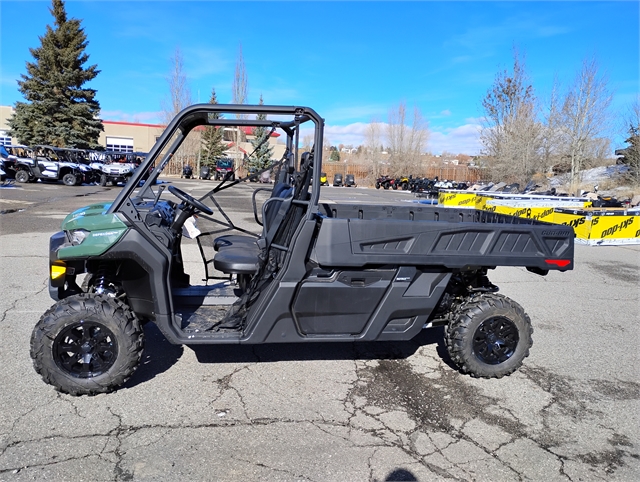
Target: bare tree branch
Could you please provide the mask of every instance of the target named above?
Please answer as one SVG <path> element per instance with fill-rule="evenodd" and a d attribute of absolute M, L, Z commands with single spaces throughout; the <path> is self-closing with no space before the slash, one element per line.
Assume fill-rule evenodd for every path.
<path fill-rule="evenodd" d="M 513 72 L 504 71 L 497 74 L 493 86 L 482 101 L 485 117 L 480 137 L 485 153 L 490 159 L 491 174 L 494 179 L 514 181 L 525 183 L 538 171 L 542 169 L 543 126 L 537 119 L 539 107 L 532 86 L 529 82 L 524 62 L 517 51 L 514 51 Z"/>
<path fill-rule="evenodd" d="M 609 109 L 612 100 L 612 96 L 608 88 L 608 81 L 606 76 L 600 74 L 597 61 L 592 58 L 585 60 L 572 85 L 565 96 L 560 115 L 565 146 L 565 154 L 570 161 L 571 169 L 571 183 L 576 186 L 579 182 L 579 172 L 587 161 L 602 154 L 605 133 L 609 127 L 610 118 Z"/>

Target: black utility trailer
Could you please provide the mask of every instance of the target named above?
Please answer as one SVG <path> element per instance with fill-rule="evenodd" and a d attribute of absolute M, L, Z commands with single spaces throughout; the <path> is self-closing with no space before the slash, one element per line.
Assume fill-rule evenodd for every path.
<path fill-rule="evenodd" d="M 143 322 L 154 322 L 172 344 L 241 344 L 343 342 L 409 340 L 426 328 L 443 324 L 448 352 L 461 371 L 480 377 L 502 377 L 519 368 L 532 343 L 532 324 L 520 305 L 498 293 L 486 274 L 495 266 L 522 266 L 539 275 L 573 268 L 573 232 L 571 228 L 470 209 L 455 209 L 403 203 L 383 205 L 321 202 L 320 192 L 324 119 L 307 107 L 200 104 L 185 109 L 172 122 L 112 204 L 88 206 L 68 216 L 50 242 L 50 295 L 57 301 L 41 318 L 32 334 L 31 353 L 36 370 L 55 388 L 76 395 L 111 391 L 124 383 L 139 365 L 144 343 Z M 283 157 L 266 167 L 277 179 L 262 206 L 253 196 L 255 221 L 262 227 L 260 236 L 238 226 L 219 204 L 221 193 L 246 179 L 228 176 L 198 199 L 170 184 L 168 196 L 155 182 L 189 132 L 202 125 L 232 128 L 260 127 L 281 133 L 287 142 Z M 193 285 L 182 264 L 181 243 L 184 224 L 197 213 L 201 233 L 197 239 L 206 271 L 207 285 Z M 301 130 L 312 127 L 314 136 L 311 152 L 298 152 Z M 156 167 L 143 187 L 138 187 L 143 174 L 154 162 Z"/>

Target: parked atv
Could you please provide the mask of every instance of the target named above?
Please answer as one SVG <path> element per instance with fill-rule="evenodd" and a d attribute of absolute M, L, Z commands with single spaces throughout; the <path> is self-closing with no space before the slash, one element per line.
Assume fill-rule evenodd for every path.
<path fill-rule="evenodd" d="M 73 212 L 62 222 L 62 231 L 51 236 L 49 250 L 49 293 L 56 303 L 41 316 L 31 336 L 31 355 L 36 371 L 58 390 L 75 395 L 103 393 L 117 389 L 131 377 L 141 363 L 144 344 L 143 322 L 154 322 L 169 343 L 189 345 L 397 341 L 411 340 L 426 327 L 445 326 L 445 345 L 451 359 L 461 371 L 478 377 L 499 378 L 519 368 L 533 343 L 531 321 L 519 303 L 497 293 L 498 288 L 488 280 L 488 271 L 497 266 L 522 266 L 535 273 L 573 269 L 573 228 L 471 209 L 451 209 L 403 204 L 320 203 L 324 119 L 308 107 L 201 104 L 184 109 L 168 126 L 141 166 L 156 165 L 147 183 L 138 188 L 144 170 L 137 170 L 112 203 L 94 204 Z M 287 141 L 283 158 L 266 167 L 277 175 L 268 199 L 258 208 L 254 191 L 254 217 L 262 232 L 258 236 L 234 224 L 246 220 L 246 212 L 225 213 L 219 202 L 223 190 L 247 186 L 242 179 L 220 183 L 199 199 L 172 185 L 156 186 L 156 180 L 190 132 L 202 126 L 228 126 L 231 118 L 242 128 L 260 127 L 275 130 Z M 183 262 L 181 242 L 185 225 L 193 226 L 192 217 L 197 214 L 201 234 L 196 237 L 209 285 L 193 284 Z M 315 150 L 298 153 L 299 132 L 313 131 Z"/>
<path fill-rule="evenodd" d="M 343 185 L 343 175 L 339 173 L 338 173 L 334 175 L 333 184 L 334 187 L 342 187 Z"/>
<path fill-rule="evenodd" d="M 410 178 L 406 176 L 396 179 L 394 190 L 395 189 L 399 188 L 403 190 L 408 190 L 409 188 Z"/>
<path fill-rule="evenodd" d="M 376 180 L 375 185 L 376 189 L 380 189 L 381 186 L 384 190 L 388 190 L 395 181 L 388 176 L 386 175 L 385 175 L 380 177 Z"/>
<path fill-rule="evenodd" d="M 231 181 L 235 181 L 234 164 L 233 159 L 229 158 L 221 158 L 216 163 L 215 176 L 215 180 L 219 181 L 220 180 L 226 179 Z M 253 177 L 258 178 L 258 176 L 251 176 Z"/>
<path fill-rule="evenodd" d="M 329 185 L 327 177 L 327 174 L 324 172 L 321 173 L 320 182 L 321 186 L 327 186 Z"/>
<path fill-rule="evenodd" d="M 21 147 L 26 157 L 22 157 L 18 158 L 15 164 L 15 180 L 20 183 L 34 182 L 40 180 L 47 182 L 56 182 L 61 180 L 65 185 L 70 186 L 81 185 L 84 181 L 84 170 L 76 163 L 67 161 L 64 157 L 58 155 L 58 149 L 52 146 L 38 145 L 31 148 L 24 146 L 16 146 Z"/>
<path fill-rule="evenodd" d="M 202 166 L 200 170 L 200 174 L 199 178 L 202 180 L 210 180 L 211 176 L 211 170 L 210 166 L 206 165 Z"/>
<path fill-rule="evenodd" d="M 353 174 L 347 174 L 345 178 L 344 185 L 346 187 L 357 187 L 355 180 L 355 178 Z"/>
<path fill-rule="evenodd" d="M 192 167 L 188 164 L 187 164 L 183 166 L 181 177 L 187 179 L 191 179 L 193 176 L 193 171 Z"/>

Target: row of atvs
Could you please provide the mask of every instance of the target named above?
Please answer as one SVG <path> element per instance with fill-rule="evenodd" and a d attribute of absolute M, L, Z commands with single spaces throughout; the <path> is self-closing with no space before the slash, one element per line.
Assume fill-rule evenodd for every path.
<path fill-rule="evenodd" d="M 407 177 L 394 178 L 387 176 L 382 176 L 376 180 L 375 187 L 379 189 L 395 189 L 407 190 L 415 193 L 419 196 L 434 199 L 438 198 L 440 190 L 444 189 L 463 190 L 485 192 L 517 194 L 529 194 L 547 196 L 557 196 L 562 197 L 569 195 L 557 192 L 555 187 L 544 191 L 532 180 L 522 190 L 518 183 L 508 184 L 504 182 L 497 183 L 475 184 L 446 180 L 440 180 L 437 176 L 432 179 Z M 598 186 L 594 186 L 594 190 L 590 192 L 582 192 L 581 196 L 592 200 L 592 207 L 629 207 L 629 201 L 621 201 L 611 196 L 604 196 L 597 194 Z"/>
<path fill-rule="evenodd" d="M 468 188 L 469 184 L 465 182 L 461 182 L 446 180 L 440 180 L 437 176 L 432 179 L 418 177 L 414 179 L 412 176 L 395 178 L 387 176 L 382 176 L 376 179 L 375 185 L 376 189 L 384 188 L 382 189 L 405 190 L 417 193 L 423 193 L 437 197 L 439 189 L 456 189 L 463 190 Z"/>
<path fill-rule="evenodd" d="M 47 182 L 56 182 L 60 181 L 69 186 L 94 183 L 102 186 L 115 185 L 126 182 L 144 159 L 147 153 L 130 152 L 96 151 L 40 145 L 30 147 L 19 145 L 0 145 L 0 176 L 3 180 L 14 180 L 19 183 L 35 182 L 39 180 Z"/>

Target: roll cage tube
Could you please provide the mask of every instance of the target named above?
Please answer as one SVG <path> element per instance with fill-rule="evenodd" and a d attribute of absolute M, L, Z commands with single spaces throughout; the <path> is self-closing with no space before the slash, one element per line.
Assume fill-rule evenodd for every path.
<path fill-rule="evenodd" d="M 324 121 L 313 109 L 307 107 L 291 106 L 247 105 L 223 104 L 197 104 L 184 109 L 171 121 L 139 167 L 134 173 L 111 205 L 107 212 L 112 213 L 118 212 L 126 200 L 131 198 L 133 191 L 137 189 L 144 176 L 151 166 L 156 165 L 153 171 L 139 192 L 138 197 L 154 197 L 152 188 L 162 170 L 173 156 L 190 131 L 201 125 L 218 126 L 230 125 L 235 126 L 258 126 L 271 127 L 276 125 L 289 134 L 299 134 L 299 125 L 310 120 L 315 124 L 314 145 L 318 147 L 314 151 L 313 186 L 310 203 L 313 208 L 309 210 L 309 215 L 316 212 L 319 198 L 320 184 L 320 176 Z M 293 116 L 290 121 L 247 119 L 214 119 L 211 114 L 262 114 L 278 116 Z M 163 157 L 162 162 L 155 163 L 174 136 L 177 137 Z M 297 143 L 293 147 L 297 150 Z"/>

